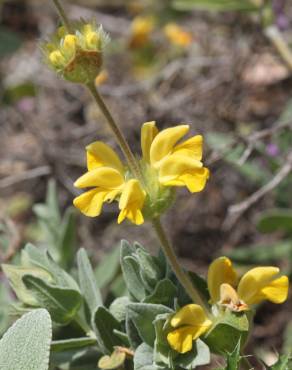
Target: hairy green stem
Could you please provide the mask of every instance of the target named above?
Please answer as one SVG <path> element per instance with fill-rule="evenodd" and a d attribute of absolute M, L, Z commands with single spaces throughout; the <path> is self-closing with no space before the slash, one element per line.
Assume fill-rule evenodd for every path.
<path fill-rule="evenodd" d="M 152 224 L 161 244 L 161 247 L 177 278 L 180 283 L 184 288 L 194 303 L 201 305 L 204 309 L 207 315 L 210 316 L 209 308 L 201 297 L 199 293 L 194 286 L 189 277 L 187 273 L 183 270 L 178 261 L 177 257 L 171 244 L 168 239 L 165 231 L 163 227 L 159 218 L 157 218 L 152 221 Z"/>
<path fill-rule="evenodd" d="M 115 137 L 128 163 L 130 169 L 134 176 L 144 184 L 144 180 L 138 164 L 136 159 L 129 146 L 123 134 L 101 96 L 97 90 L 95 86 L 94 82 L 87 84 L 87 86 L 93 97 L 96 103 L 100 109 L 103 114 Z"/>
<path fill-rule="evenodd" d="M 59 0 L 53 0 L 53 2 L 62 21 L 62 22 L 68 33 L 72 33 L 72 29 L 71 24 Z"/>

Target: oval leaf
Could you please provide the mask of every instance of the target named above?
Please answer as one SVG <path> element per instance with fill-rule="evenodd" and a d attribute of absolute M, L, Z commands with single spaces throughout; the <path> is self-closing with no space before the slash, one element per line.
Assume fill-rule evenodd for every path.
<path fill-rule="evenodd" d="M 33 370 L 47 370 L 49 365 L 50 341 L 51 343 L 52 329 L 50 314 L 44 309 L 38 309 L 24 315 L 18 320 L 14 324 L 6 333 L 0 342 L 0 370 L 22 370 L 26 369 Z"/>

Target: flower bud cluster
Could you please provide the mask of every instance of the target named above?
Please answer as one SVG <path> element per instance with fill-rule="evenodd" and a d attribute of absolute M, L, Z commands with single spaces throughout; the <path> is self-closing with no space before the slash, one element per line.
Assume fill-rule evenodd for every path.
<path fill-rule="evenodd" d="M 89 23 L 81 22 L 74 24 L 72 33 L 68 32 L 66 28 L 62 26 L 58 30 L 52 37 L 50 42 L 43 44 L 42 47 L 48 65 L 68 81 L 79 83 L 88 83 L 93 81 L 100 72 L 102 64 L 102 52 L 109 39 L 108 35 L 103 30 L 102 26 L 98 26 L 93 22 Z"/>

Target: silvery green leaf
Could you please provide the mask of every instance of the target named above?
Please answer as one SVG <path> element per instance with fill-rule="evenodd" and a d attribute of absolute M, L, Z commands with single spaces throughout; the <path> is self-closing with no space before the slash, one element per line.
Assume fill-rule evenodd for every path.
<path fill-rule="evenodd" d="M 143 301 L 145 303 L 162 304 L 168 306 L 173 306 L 175 297 L 176 297 L 177 293 L 177 289 L 175 285 L 173 284 L 171 280 L 167 279 L 163 279 L 158 282 L 152 294 L 148 295 Z"/>
<path fill-rule="evenodd" d="M 50 345 L 52 333 L 51 321 L 50 316 L 46 310 L 42 309 L 37 309 L 26 314 L 16 321 L 13 325 L 4 335 L 0 342 L 0 366 L 1 370 L 47 370 L 49 366 Z"/>
<path fill-rule="evenodd" d="M 190 370 L 194 369 L 198 366 L 206 365 L 210 363 L 210 359 L 211 357 L 209 348 L 202 340 L 198 339 L 194 342 L 193 343 L 193 349 L 185 354 L 181 354 L 176 357 L 174 361 L 176 365 L 180 366 L 184 369 Z"/>
<path fill-rule="evenodd" d="M 121 330 L 120 324 L 109 311 L 105 307 L 99 306 L 96 311 L 92 318 L 92 326 L 95 332 L 99 346 L 104 354 L 109 354 L 113 352 L 115 346 L 123 345 L 119 337 L 115 335 L 114 330 Z"/>
<path fill-rule="evenodd" d="M 131 348 L 136 349 L 142 342 L 142 340 L 134 323 L 129 317 L 128 313 L 127 312 L 126 318 L 125 329 L 126 327 L 126 332 L 130 342 Z"/>
<path fill-rule="evenodd" d="M 97 286 L 94 274 L 88 257 L 86 252 L 83 248 L 78 251 L 77 256 L 78 272 L 79 282 L 82 294 L 84 296 L 86 303 L 87 303 L 92 315 L 94 314 L 97 308 L 103 304 L 101 294 Z"/>
<path fill-rule="evenodd" d="M 33 266 L 41 268 L 45 270 L 50 273 L 53 277 L 55 281 L 56 285 L 73 289 L 79 292 L 79 287 L 75 280 L 64 270 L 55 262 L 47 251 L 43 249 L 35 247 L 35 246 L 29 243 L 25 247 L 23 251 L 24 258 L 22 258 L 28 266 Z"/>
<path fill-rule="evenodd" d="M 111 304 L 109 308 L 109 309 L 111 313 L 119 322 L 127 320 L 126 319 L 127 306 L 130 302 L 129 298 L 126 296 L 122 296 L 124 297 L 119 297 L 114 300 Z"/>
<path fill-rule="evenodd" d="M 137 301 L 141 301 L 145 298 L 146 294 L 145 288 L 140 275 L 140 270 L 138 262 L 131 256 L 127 256 L 121 259 L 121 266 L 124 278 L 127 288 L 130 293 Z"/>
<path fill-rule="evenodd" d="M 27 289 L 29 289 L 31 293 L 41 307 L 46 308 L 49 312 L 51 316 L 53 321 L 60 324 L 66 324 L 70 322 L 74 317 L 78 311 L 82 301 L 82 298 L 79 292 L 75 290 L 63 288 L 58 286 L 54 286 L 45 282 L 39 278 L 35 277 L 31 275 L 26 275 L 23 277 L 23 281 Z"/>
<path fill-rule="evenodd" d="M 27 288 L 23 282 L 22 278 L 27 274 L 37 277 L 45 281 L 52 282 L 52 277 L 50 273 L 40 268 L 32 267 L 26 267 L 3 264 L 2 267 L 4 273 L 8 279 L 10 284 L 18 298 L 22 302 L 30 306 L 38 306 L 38 302 L 35 298 Z"/>
<path fill-rule="evenodd" d="M 165 306 L 158 304 L 134 303 L 130 303 L 128 306 L 128 313 L 129 319 L 131 319 L 134 323 L 140 336 L 145 343 L 153 347 L 155 338 L 155 329 L 153 323 L 157 315 L 174 312 L 169 308 Z"/>
<path fill-rule="evenodd" d="M 153 350 L 151 347 L 144 343 L 143 343 L 136 349 L 134 357 L 134 370 L 167 370 L 165 367 L 161 367 L 157 365 L 154 364 L 153 359 Z"/>
<path fill-rule="evenodd" d="M 147 289 L 151 291 L 156 285 L 158 281 L 162 279 L 163 277 L 163 273 L 160 269 L 159 262 L 158 258 L 154 256 L 151 256 L 148 251 L 146 251 L 143 247 L 139 246 L 136 250 L 135 255 L 139 264 L 140 268 L 140 275 L 143 282 Z"/>

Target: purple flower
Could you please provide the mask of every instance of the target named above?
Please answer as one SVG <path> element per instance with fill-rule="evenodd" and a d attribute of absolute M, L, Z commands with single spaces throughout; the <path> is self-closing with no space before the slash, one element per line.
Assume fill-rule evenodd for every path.
<path fill-rule="evenodd" d="M 278 28 L 282 31 L 286 30 L 289 26 L 289 20 L 286 15 L 285 12 L 285 10 L 286 0 L 273 0 L 272 6 L 273 4 L 273 9 L 275 16 L 276 24 Z"/>
<path fill-rule="evenodd" d="M 268 156 L 272 157 L 276 157 L 280 152 L 279 148 L 276 144 L 272 143 L 271 143 L 266 146 L 266 152 Z"/>

